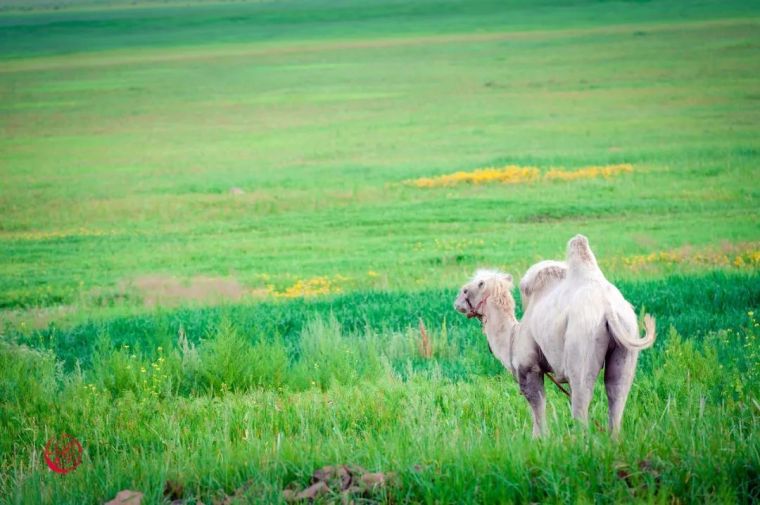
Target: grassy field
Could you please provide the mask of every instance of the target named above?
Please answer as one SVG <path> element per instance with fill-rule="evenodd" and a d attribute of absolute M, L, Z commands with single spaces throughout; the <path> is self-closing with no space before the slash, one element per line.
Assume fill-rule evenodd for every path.
<path fill-rule="evenodd" d="M 750 2 L 430 1 L 95 2 L 3 1 L 0 17 L 0 503 L 102 503 L 124 488 L 143 491 L 146 503 L 160 503 L 165 481 L 182 482 L 188 503 L 210 503 L 240 490 L 239 502 L 278 502 L 291 481 L 303 487 L 319 466 L 345 463 L 396 474 L 394 485 L 362 497 L 365 502 L 745 502 L 760 501 L 760 345 L 757 340 L 760 303 L 760 168 L 760 6 Z M 563 257 L 566 241 L 577 232 L 587 234 L 605 272 L 634 304 L 658 317 L 659 337 L 655 349 L 643 353 L 625 419 L 624 440 L 615 444 L 595 423 L 588 433 L 572 425 L 564 397 L 550 391 L 550 438 L 531 441 L 529 410 L 516 385 L 490 354 L 479 327 L 450 308 L 456 289 L 477 266 L 496 266 L 519 276 L 534 260 Z M 63 431 L 75 435 L 86 449 L 82 466 L 64 477 L 49 472 L 41 455 L 47 438 Z M 599 389 L 591 417 L 602 425 L 607 411 Z M 420 319 L 431 334 L 432 354 L 421 345 Z"/>

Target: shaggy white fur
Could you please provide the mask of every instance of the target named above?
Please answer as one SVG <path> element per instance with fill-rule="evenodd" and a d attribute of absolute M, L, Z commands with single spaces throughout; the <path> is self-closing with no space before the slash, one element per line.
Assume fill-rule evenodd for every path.
<path fill-rule="evenodd" d="M 497 271 L 481 270 L 462 288 L 454 304 L 456 310 L 481 320 L 491 350 L 518 381 L 521 391 L 532 407 L 534 437 L 546 432 L 544 373 L 554 373 L 558 381 L 570 383 L 573 416 L 585 424 L 596 378 L 603 366 L 609 409 L 609 429 L 615 436 L 619 432 L 624 408 L 633 378 L 639 350 L 650 347 L 655 340 L 655 321 L 650 315 L 644 316 L 645 338 L 639 338 L 636 316 L 632 307 L 614 286 L 605 279 L 585 236 L 579 235 L 569 241 L 566 263 L 547 260 L 530 267 L 520 284 L 526 310 L 521 323 L 516 320 L 511 276 Z"/>

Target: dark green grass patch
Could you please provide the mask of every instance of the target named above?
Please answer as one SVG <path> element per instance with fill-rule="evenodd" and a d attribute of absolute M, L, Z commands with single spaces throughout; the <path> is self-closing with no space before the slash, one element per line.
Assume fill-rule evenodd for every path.
<path fill-rule="evenodd" d="M 8 337 L 34 347 L 51 349 L 70 371 L 78 360 L 84 368 L 89 366 L 98 342 L 104 341 L 115 349 L 125 345 L 144 352 L 152 360 L 157 346 L 174 346 L 180 330 L 193 345 L 214 334 L 222 323 L 232 324 L 244 339 L 251 343 L 273 338 L 279 339 L 288 344 L 296 344 L 307 323 L 316 317 L 327 319 L 333 316 L 344 331 L 360 336 L 364 331 L 385 332 L 401 332 L 416 328 L 420 319 L 434 332 L 446 331 L 448 340 L 461 351 L 475 344 L 480 349 L 486 348 L 479 326 L 473 321 L 460 316 L 452 308 L 455 289 L 412 292 L 360 292 L 324 299 L 298 299 L 287 301 L 202 308 L 164 309 L 159 312 L 91 320 L 70 326 L 53 326 L 37 331 L 28 331 L 10 327 L 5 331 Z M 619 283 L 620 290 L 638 310 L 645 310 L 656 317 L 661 341 L 666 341 L 668 328 L 672 326 L 680 333 L 694 339 L 708 332 L 724 329 L 736 329 L 745 324 L 747 312 L 760 307 L 760 277 L 756 274 L 739 275 L 716 272 L 708 275 L 676 276 L 642 282 L 624 281 Z M 444 369 L 457 370 L 458 356 L 452 356 L 443 362 Z"/>
<path fill-rule="evenodd" d="M 206 44 L 211 34 L 216 44 L 250 42 L 280 42 L 289 40 L 342 39 L 360 36 L 385 37 L 401 34 L 435 34 L 478 30 L 529 29 L 544 29 L 548 26 L 585 26 L 602 22 L 619 23 L 621 18 L 613 13 L 625 8 L 627 21 L 659 21 L 673 17 L 695 20 L 718 17 L 738 16 L 757 11 L 744 2 L 732 1 L 719 4 L 704 2 L 682 9 L 670 2 L 614 2 L 614 8 L 604 2 L 578 2 L 570 4 L 553 0 L 539 2 L 482 0 L 466 2 L 459 0 L 405 2 L 382 0 L 348 2 L 332 0 L 315 2 L 292 0 L 274 2 L 192 2 L 177 6 L 144 1 L 145 8 L 135 2 L 113 1 L 94 3 L 55 0 L 42 5 L 50 7 L 84 6 L 86 8 L 25 14 L 17 13 L 0 14 L 0 40 L 3 56 L 19 57 L 32 55 L 63 54 L 97 50 Z M 28 2 L 6 2 L 5 11 L 30 7 Z"/>

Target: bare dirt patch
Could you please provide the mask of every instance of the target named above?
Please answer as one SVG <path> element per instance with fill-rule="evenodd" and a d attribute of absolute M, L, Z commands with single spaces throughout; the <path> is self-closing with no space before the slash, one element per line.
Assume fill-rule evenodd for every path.
<path fill-rule="evenodd" d="M 177 306 L 188 302 L 199 303 L 217 303 L 225 301 L 239 301 L 249 292 L 239 281 L 230 277 L 197 276 L 187 279 L 181 279 L 166 275 L 144 275 L 124 283 L 119 287 L 123 290 L 134 290 L 142 298 L 144 305 L 149 307 L 162 306 Z"/>
<path fill-rule="evenodd" d="M 53 322 L 61 320 L 75 313 L 76 311 L 75 307 L 68 305 L 59 305 L 61 306 L 42 307 L 26 309 L 12 309 L 0 311 L 0 333 L 6 328 L 15 326 L 24 329 L 30 329 L 34 330 L 46 328 Z"/>

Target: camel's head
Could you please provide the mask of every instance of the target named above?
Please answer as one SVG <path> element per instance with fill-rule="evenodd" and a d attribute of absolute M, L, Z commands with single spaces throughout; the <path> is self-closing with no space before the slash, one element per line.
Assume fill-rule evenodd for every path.
<path fill-rule="evenodd" d="M 492 299 L 496 302 L 504 303 L 505 296 L 512 300 L 511 291 L 513 284 L 512 275 L 494 270 L 481 270 L 477 271 L 470 281 L 463 285 L 454 303 L 454 309 L 470 318 L 475 317 L 482 317 L 486 308 L 488 301 Z M 514 309 L 514 302 L 512 301 L 512 309 Z"/>

